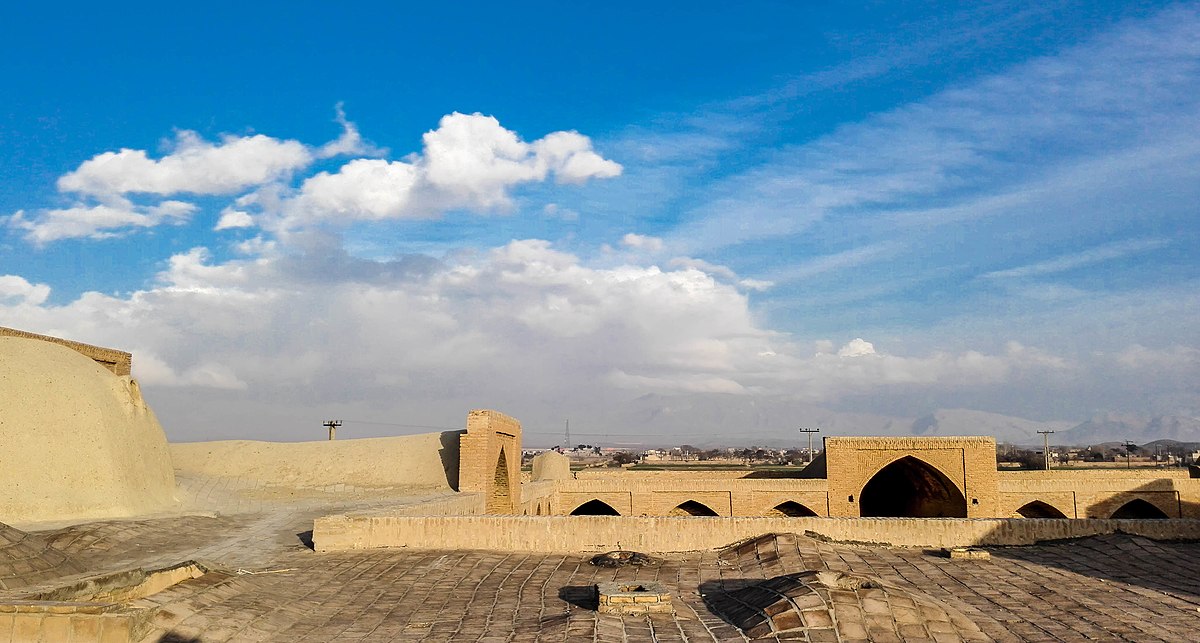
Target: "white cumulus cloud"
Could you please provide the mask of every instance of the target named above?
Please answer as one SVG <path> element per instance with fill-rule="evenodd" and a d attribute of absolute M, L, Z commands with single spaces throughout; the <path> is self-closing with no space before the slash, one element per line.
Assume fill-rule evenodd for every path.
<path fill-rule="evenodd" d="M 64 239 L 79 238 L 103 239 L 121 235 L 134 229 L 154 227 L 164 223 L 183 223 L 197 210 L 196 206 L 185 202 L 170 200 L 149 206 L 136 205 L 122 198 L 114 197 L 103 203 L 95 205 L 78 204 L 70 208 L 41 210 L 32 218 L 27 218 L 24 211 L 19 211 L 8 218 L 8 226 L 25 231 L 26 240 L 38 245 Z"/>
<path fill-rule="evenodd" d="M 240 137 L 226 135 L 217 144 L 204 140 L 195 131 L 183 130 L 178 132 L 170 153 L 159 159 L 151 159 L 145 150 L 126 149 L 98 154 L 58 180 L 60 191 L 102 196 L 135 193 L 166 195 L 181 193 L 206 194 L 230 194 L 249 187 L 275 180 L 310 164 L 313 158 L 312 150 L 298 141 L 277 139 L 260 134 Z"/>
<path fill-rule="evenodd" d="M 34 306 L 43 304 L 49 296 L 51 290 L 49 286 L 44 284 L 34 284 L 19 276 L 13 275 L 0 275 L 0 304 L 20 305 L 25 304 Z"/>
<path fill-rule="evenodd" d="M 453 113 L 442 117 L 437 128 L 423 135 L 423 151 L 400 160 L 354 159 L 334 172 L 321 172 L 305 180 L 295 195 L 262 206 L 277 216 L 277 227 L 286 230 L 320 221 L 351 221 L 434 217 L 447 210 L 462 209 L 482 212 L 504 210 L 512 205 L 511 191 L 519 185 L 547 180 L 551 175 L 560 183 L 580 183 L 592 178 L 609 178 L 620 174 L 621 166 L 594 153 L 590 139 L 576 132 L 557 131 L 530 143 L 489 115 Z"/>
<path fill-rule="evenodd" d="M 837 357 L 860 357 L 877 354 L 873 344 L 860 338 L 855 338 L 839 349 L 837 353 Z"/>
<path fill-rule="evenodd" d="M 621 238 L 621 244 L 628 248 L 644 250 L 652 253 L 661 251 L 664 247 L 663 240 L 657 237 L 628 233 Z"/>

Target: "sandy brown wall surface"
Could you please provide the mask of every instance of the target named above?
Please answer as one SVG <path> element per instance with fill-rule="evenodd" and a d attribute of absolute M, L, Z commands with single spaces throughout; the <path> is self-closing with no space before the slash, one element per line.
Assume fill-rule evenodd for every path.
<path fill-rule="evenodd" d="M 130 516 L 161 511 L 175 505 L 175 481 L 164 432 L 142 397 L 137 383 L 127 376 L 118 376 L 75 350 L 53 343 L 32 339 L 0 337 L 0 454 L 0 522 L 24 524 L 46 521 L 68 521 Z"/>
<path fill-rule="evenodd" d="M 467 549 L 561 553 L 605 552 L 623 548 L 646 552 L 669 552 L 709 550 L 770 533 L 813 533 L 838 541 L 856 541 L 912 547 L 949 547 L 979 545 L 1026 545 L 1038 542 L 1120 532 L 1158 539 L 1194 539 L 1200 536 L 1200 520 L 1017 520 L 938 518 L 931 519 L 873 518 L 714 518 L 563 516 L 361 516 L 331 515 L 315 520 L 313 539 L 318 552 L 400 546 L 428 549 Z"/>
<path fill-rule="evenodd" d="M 302 442 L 220 441 L 170 444 L 170 453 L 176 469 L 181 475 L 195 474 L 263 481 L 264 485 L 301 488 L 343 484 L 359 487 L 395 488 L 400 487 L 458 490 L 458 450 L 460 431 L 394 437 Z"/>

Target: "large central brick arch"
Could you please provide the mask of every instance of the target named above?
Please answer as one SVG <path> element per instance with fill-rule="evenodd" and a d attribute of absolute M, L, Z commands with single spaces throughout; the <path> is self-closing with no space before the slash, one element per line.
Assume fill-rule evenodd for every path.
<path fill-rule="evenodd" d="M 460 436 L 459 471 L 459 490 L 463 492 L 473 492 L 484 494 L 487 514 L 514 514 L 521 501 L 520 467 L 521 463 L 521 425 L 517 420 L 494 410 L 473 410 L 468 413 L 466 433 Z"/>
<path fill-rule="evenodd" d="M 940 474 L 966 502 L 966 518 L 995 516 L 997 500 L 997 480 L 994 439 L 989 437 L 828 437 L 824 439 L 829 493 L 829 514 L 836 517 L 856 517 L 861 515 L 860 499 L 866 486 L 883 469 L 905 458 L 910 458 Z"/>
<path fill-rule="evenodd" d="M 961 489 L 940 470 L 912 455 L 905 455 L 893 461 L 881 469 L 864 485 L 859 497 L 860 515 L 864 517 L 966 517 L 966 501 Z"/>

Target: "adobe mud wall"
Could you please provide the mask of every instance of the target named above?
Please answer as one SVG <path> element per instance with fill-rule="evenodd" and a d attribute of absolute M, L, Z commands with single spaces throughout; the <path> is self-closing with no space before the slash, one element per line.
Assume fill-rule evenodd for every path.
<path fill-rule="evenodd" d="M 256 480 L 269 487 L 315 488 L 341 484 L 358 487 L 458 490 L 458 479 L 460 430 L 408 436 L 298 442 L 222 441 L 169 444 L 169 450 L 176 470 L 181 474 L 195 473 L 210 476 Z"/>
<path fill-rule="evenodd" d="M 116 518 L 166 510 L 175 504 L 175 479 L 164 432 L 142 396 L 137 383 L 128 376 L 118 376 L 77 351 L 59 343 L 14 336 L 0 336 L 0 521 L 18 526 L 45 522 Z"/>

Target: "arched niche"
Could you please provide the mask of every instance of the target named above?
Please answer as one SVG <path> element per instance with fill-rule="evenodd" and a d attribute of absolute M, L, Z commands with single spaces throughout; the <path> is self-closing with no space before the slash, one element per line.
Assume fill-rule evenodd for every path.
<path fill-rule="evenodd" d="M 709 517 L 718 516 L 717 512 L 702 503 L 692 500 L 688 500 L 677 506 L 668 513 L 669 516 L 707 516 Z"/>
<path fill-rule="evenodd" d="M 582 515 L 605 516 L 620 516 L 619 512 L 610 505 L 598 499 L 593 499 L 580 505 L 570 512 L 570 515 L 578 516 Z"/>
<path fill-rule="evenodd" d="M 954 483 L 938 469 L 915 457 L 905 456 L 880 469 L 865 485 L 860 495 L 860 515 L 864 517 L 967 517 L 966 499 Z"/>
<path fill-rule="evenodd" d="M 768 516 L 779 517 L 814 517 L 818 515 L 815 512 L 804 505 L 793 501 L 785 501 L 773 507 L 767 514 Z"/>
<path fill-rule="evenodd" d="M 1068 518 L 1061 511 L 1049 504 L 1044 502 L 1035 500 L 1028 503 L 1017 509 L 1014 517 L 1023 518 L 1040 518 L 1061 519 Z"/>
<path fill-rule="evenodd" d="M 1170 517 L 1158 507 L 1145 500 L 1138 498 L 1130 501 L 1123 505 L 1114 512 L 1111 517 L 1113 519 L 1166 519 Z"/>
<path fill-rule="evenodd" d="M 488 514 L 496 514 L 511 513 L 513 509 L 509 484 L 508 465 L 505 449 L 501 447 L 495 468 L 493 484 L 488 495 L 486 509 Z"/>

